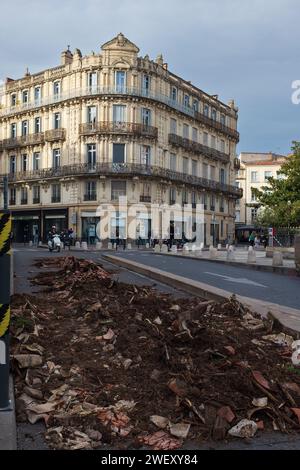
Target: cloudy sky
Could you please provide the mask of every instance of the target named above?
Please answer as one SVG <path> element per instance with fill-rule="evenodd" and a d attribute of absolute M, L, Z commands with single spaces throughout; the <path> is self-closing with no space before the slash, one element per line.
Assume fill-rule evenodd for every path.
<path fill-rule="evenodd" d="M 23 76 L 26 66 L 33 73 L 49 67 L 59 65 L 61 52 L 70 43 L 71 49 L 80 48 L 83 54 L 99 51 L 101 45 L 121 31 L 141 48 L 141 55 L 149 54 L 153 59 L 161 52 L 172 71 L 212 94 L 218 94 L 224 102 L 234 97 L 239 107 L 239 129 L 242 136 L 238 151 L 269 151 L 285 153 L 289 151 L 292 140 L 300 140 L 300 105 L 294 105 L 291 100 L 292 90 L 291 85 L 294 80 L 300 80 L 300 15 L 299 0 L 90 0 L 0 0 L 1 27 L 0 32 L 0 80 L 6 77 L 18 78 Z"/>

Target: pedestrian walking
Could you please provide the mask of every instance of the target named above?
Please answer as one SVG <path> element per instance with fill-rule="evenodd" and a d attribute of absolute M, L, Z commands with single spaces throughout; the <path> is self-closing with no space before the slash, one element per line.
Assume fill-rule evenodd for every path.
<path fill-rule="evenodd" d="M 254 240 L 255 248 L 258 249 L 260 245 L 260 237 L 257 235 L 256 235 Z"/>
<path fill-rule="evenodd" d="M 255 233 L 253 232 L 252 231 L 249 237 L 250 246 L 252 246 L 253 248 L 255 241 Z"/>

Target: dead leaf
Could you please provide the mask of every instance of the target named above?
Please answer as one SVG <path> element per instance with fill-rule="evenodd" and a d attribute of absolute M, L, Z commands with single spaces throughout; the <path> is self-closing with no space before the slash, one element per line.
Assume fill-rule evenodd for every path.
<path fill-rule="evenodd" d="M 187 388 L 186 383 L 178 379 L 171 379 L 168 384 L 169 389 L 178 396 L 183 397 L 185 397 L 187 394 Z"/>
<path fill-rule="evenodd" d="M 42 355 L 44 351 L 44 348 L 41 346 L 35 343 L 35 344 L 30 345 L 26 345 L 25 348 L 26 349 L 33 353 L 39 353 L 37 354 Z"/>
<path fill-rule="evenodd" d="M 39 355 L 27 354 L 18 354 L 13 356 L 13 358 L 17 361 L 20 368 L 33 368 L 42 365 L 42 359 Z"/>
<path fill-rule="evenodd" d="M 259 408 L 263 408 L 267 407 L 268 403 L 268 398 L 266 397 L 262 397 L 264 398 L 255 398 L 252 400 L 252 404 L 256 407 Z"/>
<path fill-rule="evenodd" d="M 269 383 L 263 376 L 260 371 L 253 371 L 252 373 L 254 378 L 256 382 L 266 389 L 269 390 L 271 390 Z"/>
<path fill-rule="evenodd" d="M 229 354 L 230 355 L 234 356 L 236 353 L 235 349 L 231 346 L 225 346 L 224 348 Z"/>
<path fill-rule="evenodd" d="M 187 438 L 188 435 L 190 430 L 190 424 L 183 423 L 173 424 L 171 423 L 169 428 L 170 430 L 171 435 L 172 435 L 176 437 L 184 439 Z"/>
<path fill-rule="evenodd" d="M 108 341 L 114 338 L 115 334 L 113 330 L 111 329 L 109 329 L 107 333 L 104 336 L 103 334 L 103 339 Z"/>
<path fill-rule="evenodd" d="M 157 427 L 161 429 L 165 429 L 168 426 L 169 422 L 168 418 L 162 417 L 163 416 L 154 415 L 150 417 L 150 421 L 157 426 Z"/>
<path fill-rule="evenodd" d="M 37 414 L 40 414 L 49 413 L 55 410 L 57 406 L 57 402 L 50 402 L 52 403 L 46 402 L 48 403 L 41 404 L 33 403 L 27 406 L 27 409 Z"/>
<path fill-rule="evenodd" d="M 125 370 L 128 370 L 130 366 L 131 366 L 133 362 L 132 359 L 129 358 L 127 359 L 123 362 L 123 365 Z"/>
<path fill-rule="evenodd" d="M 28 420 L 31 424 L 35 424 L 39 421 L 44 420 L 46 426 L 47 424 L 49 419 L 49 415 L 47 414 L 37 414 L 29 410 L 26 410 L 26 413 Z"/>
<path fill-rule="evenodd" d="M 144 436 L 139 436 L 138 440 L 142 443 L 149 446 L 153 448 L 153 450 L 172 450 L 180 448 L 182 444 L 180 440 L 171 437 L 170 435 L 163 431 L 158 431 L 156 433 Z"/>
<path fill-rule="evenodd" d="M 130 401 L 124 400 L 120 400 L 112 407 L 115 412 L 124 411 L 132 411 L 136 405 L 136 402 L 132 400 Z"/>
<path fill-rule="evenodd" d="M 27 386 L 25 386 L 23 390 L 27 394 L 31 397 L 32 397 L 38 400 L 42 400 L 43 398 L 43 392 L 42 394 L 41 390 L 35 389 L 31 387 Z"/>
<path fill-rule="evenodd" d="M 300 423 L 300 408 L 291 408 L 291 409 L 298 419 L 299 425 Z"/>
<path fill-rule="evenodd" d="M 229 406 L 224 406 L 219 409 L 217 415 L 222 418 L 230 424 L 232 423 L 232 422 L 235 418 L 235 414 L 234 414 Z"/>
<path fill-rule="evenodd" d="M 293 337 L 290 336 L 285 334 L 286 333 L 281 333 L 276 335 L 276 334 L 264 336 L 262 338 L 263 340 L 268 341 L 281 346 L 287 346 L 291 347 L 294 341 Z"/>
<path fill-rule="evenodd" d="M 283 387 L 295 393 L 299 396 L 300 396 L 300 386 L 297 384 L 292 382 L 288 382 L 283 384 Z"/>

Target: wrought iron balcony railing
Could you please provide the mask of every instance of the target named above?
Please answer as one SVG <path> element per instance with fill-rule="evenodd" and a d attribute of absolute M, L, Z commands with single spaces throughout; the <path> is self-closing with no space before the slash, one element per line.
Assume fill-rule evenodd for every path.
<path fill-rule="evenodd" d="M 147 203 L 151 203 L 151 196 L 141 195 L 140 196 L 140 202 Z"/>
<path fill-rule="evenodd" d="M 175 146 L 181 147 L 190 152 L 204 155 L 215 160 L 220 160 L 227 163 L 230 161 L 230 155 L 219 151 L 201 144 L 182 137 L 178 135 L 174 134 L 169 134 L 169 143 Z"/>
<path fill-rule="evenodd" d="M 52 196 L 51 198 L 51 202 L 54 203 L 60 203 L 61 201 L 61 197 L 59 196 Z"/>
<path fill-rule="evenodd" d="M 28 200 L 26 197 L 25 199 L 21 199 L 21 205 L 27 205 L 28 204 Z"/>
<path fill-rule="evenodd" d="M 157 166 L 153 166 L 135 163 L 97 163 L 92 166 L 87 163 L 82 164 L 78 164 L 63 166 L 55 168 L 49 168 L 33 171 L 12 173 L 8 174 L 8 182 L 38 181 L 42 184 L 44 180 L 65 178 L 93 176 L 97 175 L 111 177 L 115 178 L 118 177 L 128 178 L 137 177 L 153 179 L 157 179 L 162 182 L 166 181 L 174 183 L 186 184 L 198 189 L 206 189 L 212 191 L 229 194 L 237 198 L 242 198 L 243 190 L 234 186 L 183 173 L 178 172 Z"/>
<path fill-rule="evenodd" d="M 96 192 L 92 192 L 94 193 L 89 193 L 84 195 L 84 201 L 95 201 L 97 200 L 97 196 Z"/>
<path fill-rule="evenodd" d="M 229 136 L 236 140 L 238 143 L 239 141 L 239 132 L 236 130 L 227 126 L 219 121 L 216 120 L 203 114 L 198 111 L 195 111 L 195 119 L 204 124 Z"/>
<path fill-rule="evenodd" d="M 39 204 L 40 202 L 40 198 L 39 197 L 37 198 L 33 198 L 33 204 Z"/>
<path fill-rule="evenodd" d="M 80 135 L 108 134 L 114 134 L 137 135 L 135 136 L 157 139 L 158 135 L 158 129 L 155 127 L 142 124 L 138 123 L 126 122 L 108 122 L 104 121 L 102 122 L 88 123 L 84 124 L 80 124 L 79 129 Z"/>
<path fill-rule="evenodd" d="M 139 87 L 114 86 L 110 87 L 104 86 L 72 89 L 64 93 L 47 97 L 43 97 L 39 102 L 33 101 L 23 104 L 11 107 L 0 109 L 0 117 L 23 112 L 38 108 L 38 107 L 50 105 L 76 98 L 87 98 L 95 96 L 130 96 L 142 98 L 160 102 L 171 108 L 172 108 L 201 122 L 233 138 L 237 141 L 239 140 L 239 133 L 234 129 L 227 127 L 219 121 L 210 118 L 188 106 L 183 105 L 177 100 L 172 99 L 170 96 Z"/>
<path fill-rule="evenodd" d="M 36 145 L 43 144 L 45 141 L 45 136 L 43 132 L 40 133 L 30 134 L 18 137 L 5 139 L 4 140 L 0 142 L 0 149 L 10 149 L 14 149 L 20 147 Z"/>

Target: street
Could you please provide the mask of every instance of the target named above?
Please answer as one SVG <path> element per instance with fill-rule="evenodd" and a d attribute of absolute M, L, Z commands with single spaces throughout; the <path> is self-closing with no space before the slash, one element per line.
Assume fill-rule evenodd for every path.
<path fill-rule="evenodd" d="M 159 255 L 155 255 L 151 253 L 140 252 L 124 252 L 120 251 L 112 254 L 149 266 L 198 281 L 244 296 L 258 299 L 298 309 L 300 308 L 300 278 L 248 269 L 200 260 L 194 260 L 190 259 Z"/>

